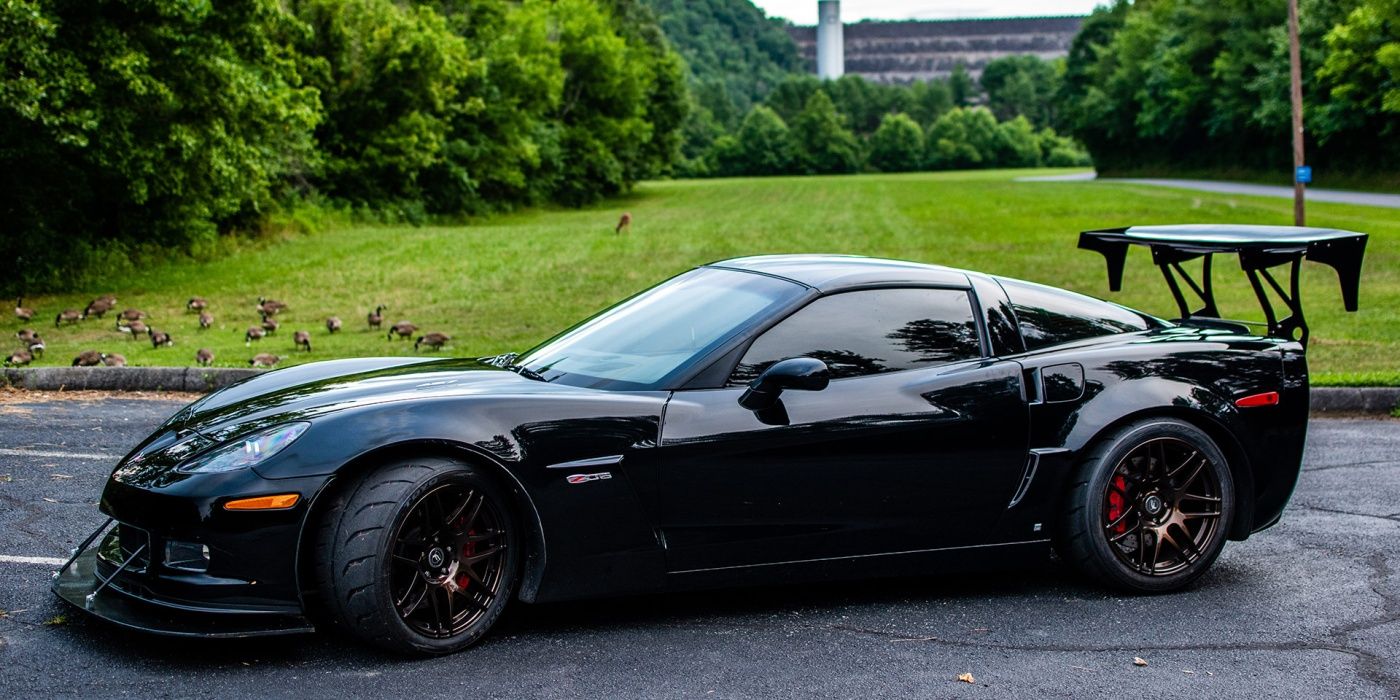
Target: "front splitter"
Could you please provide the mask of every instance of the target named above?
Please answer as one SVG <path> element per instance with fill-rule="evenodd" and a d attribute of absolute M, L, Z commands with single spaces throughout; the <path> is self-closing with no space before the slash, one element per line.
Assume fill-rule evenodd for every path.
<path fill-rule="evenodd" d="M 90 548 L 76 556 L 55 578 L 52 589 L 60 598 L 77 608 L 108 622 L 127 628 L 164 636 L 208 638 L 244 638 L 309 633 L 315 630 L 304 617 L 283 614 L 228 611 L 207 612 L 179 609 L 144 601 L 103 585 L 97 571 L 96 548 Z"/>

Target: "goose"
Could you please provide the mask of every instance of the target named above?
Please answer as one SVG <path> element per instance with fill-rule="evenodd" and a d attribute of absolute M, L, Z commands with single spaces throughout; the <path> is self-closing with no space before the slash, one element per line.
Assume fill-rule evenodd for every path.
<path fill-rule="evenodd" d="M 264 315 L 275 315 L 280 312 L 286 310 L 287 306 L 282 302 L 259 296 L 258 300 L 257 309 Z"/>
<path fill-rule="evenodd" d="M 39 340 L 39 333 L 30 329 L 22 329 L 15 333 L 16 337 L 23 343 L 30 343 Z"/>
<path fill-rule="evenodd" d="M 257 368 L 270 368 L 277 364 L 281 358 L 275 354 L 265 353 L 261 353 L 254 356 L 249 362 L 250 366 Z"/>
<path fill-rule="evenodd" d="M 199 315 L 199 325 L 201 330 L 206 330 L 210 328 L 214 322 L 214 318 L 212 314 L 206 311 L 202 311 Z"/>
<path fill-rule="evenodd" d="M 106 354 L 95 350 L 89 350 L 81 352 L 72 362 L 72 366 L 80 366 L 89 367 L 98 365 L 104 361 Z"/>
<path fill-rule="evenodd" d="M 28 348 L 31 355 L 39 357 L 43 356 L 46 350 L 45 343 L 36 336 L 33 341 L 28 344 Z"/>
<path fill-rule="evenodd" d="M 250 346 L 253 341 L 260 340 L 266 336 L 266 331 L 260 326 L 250 326 L 245 333 L 245 346 Z"/>
<path fill-rule="evenodd" d="M 369 327 L 372 329 L 380 329 L 382 326 L 383 318 L 382 311 L 386 308 L 382 305 L 376 307 L 375 311 L 369 314 L 367 318 Z"/>
<path fill-rule="evenodd" d="M 122 311 L 118 318 L 119 321 L 138 321 L 147 318 L 148 315 L 144 312 L 133 308 Z"/>
<path fill-rule="evenodd" d="M 16 303 L 14 312 L 17 319 L 22 322 L 26 322 L 31 321 L 35 314 L 35 312 L 32 308 L 24 307 L 22 297 L 16 299 Z"/>
<path fill-rule="evenodd" d="M 426 346 L 430 349 L 435 350 L 439 350 L 450 340 L 450 336 L 446 334 L 438 332 L 432 332 L 419 337 L 414 343 L 415 351 L 421 346 Z"/>
<path fill-rule="evenodd" d="M 107 303 L 111 307 L 115 307 L 118 298 L 114 295 L 109 293 L 100 295 L 96 299 L 96 301 L 101 301 Z"/>
<path fill-rule="evenodd" d="M 200 348 L 196 353 L 195 357 L 197 364 L 208 367 L 215 357 L 213 351 L 207 348 Z"/>
<path fill-rule="evenodd" d="M 61 322 L 66 322 L 70 324 L 78 323 L 82 317 L 82 313 L 76 309 L 65 309 L 56 316 L 55 321 L 55 327 L 59 326 Z"/>
<path fill-rule="evenodd" d="M 106 366 L 113 367 L 124 367 L 128 365 L 126 359 L 123 355 L 116 353 L 104 353 L 102 356 L 102 361 Z"/>
<path fill-rule="evenodd" d="M 196 296 L 189 299 L 186 306 L 188 311 L 202 311 L 206 309 L 208 305 L 207 300 L 202 297 Z"/>
<path fill-rule="evenodd" d="M 168 333 L 157 331 L 150 329 L 148 333 L 153 348 L 166 347 L 173 346 L 173 337 Z"/>
<path fill-rule="evenodd" d="M 85 319 L 92 315 L 98 318 L 103 318 L 106 312 L 112 310 L 112 303 L 102 298 L 98 298 L 91 301 L 84 310 L 81 318 Z"/>
<path fill-rule="evenodd" d="M 138 320 L 134 320 L 124 325 L 118 321 L 116 325 L 116 329 L 122 332 L 130 334 L 134 340 L 135 335 L 145 334 L 149 334 L 149 329 L 146 324 Z"/>
<path fill-rule="evenodd" d="M 307 352 L 311 351 L 310 333 L 303 330 L 294 331 L 294 344 L 299 348 L 303 349 Z"/>
<path fill-rule="evenodd" d="M 261 325 L 268 335 L 275 334 L 280 326 L 279 322 L 272 318 L 268 315 L 264 313 Z"/>
<path fill-rule="evenodd" d="M 390 329 L 387 335 L 387 339 L 392 339 L 396 333 L 400 339 L 409 339 L 417 329 L 416 325 L 406 321 L 402 321 L 393 325 Z"/>
<path fill-rule="evenodd" d="M 27 351 L 21 350 L 11 353 L 6 359 L 4 364 L 12 366 L 24 366 L 30 364 L 33 359 L 33 355 Z"/>
<path fill-rule="evenodd" d="M 341 330 L 342 320 L 335 316 L 327 317 L 325 324 L 328 332 L 333 334 Z"/>

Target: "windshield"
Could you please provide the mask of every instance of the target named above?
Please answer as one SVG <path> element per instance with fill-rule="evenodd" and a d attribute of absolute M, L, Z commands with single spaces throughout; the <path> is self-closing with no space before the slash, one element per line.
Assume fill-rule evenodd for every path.
<path fill-rule="evenodd" d="M 680 275 L 612 307 L 526 353 L 515 364 L 549 381 L 600 388 L 625 389 L 659 389 L 670 379 L 762 317 L 804 295 L 805 289 L 794 283 L 757 274 L 713 268 L 699 268 Z"/>

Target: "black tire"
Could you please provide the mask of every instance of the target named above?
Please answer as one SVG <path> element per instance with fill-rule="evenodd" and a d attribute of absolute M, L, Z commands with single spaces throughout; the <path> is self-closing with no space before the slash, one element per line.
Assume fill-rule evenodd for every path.
<path fill-rule="evenodd" d="M 335 494 L 321 521 L 314 552 L 319 609 L 339 628 L 385 650 L 413 654 L 445 654 L 458 651 L 480 640 L 499 618 L 517 588 L 521 557 L 518 529 L 508 493 L 483 469 L 447 458 L 415 458 L 383 465 Z"/>
<path fill-rule="evenodd" d="M 1100 440 L 1088 453 L 1071 483 L 1057 545 L 1063 558 L 1079 571 L 1111 587 L 1145 593 L 1160 593 L 1182 589 L 1205 573 L 1223 550 L 1235 509 L 1235 486 L 1224 454 L 1206 432 L 1184 421 L 1162 418 L 1133 423 Z"/>

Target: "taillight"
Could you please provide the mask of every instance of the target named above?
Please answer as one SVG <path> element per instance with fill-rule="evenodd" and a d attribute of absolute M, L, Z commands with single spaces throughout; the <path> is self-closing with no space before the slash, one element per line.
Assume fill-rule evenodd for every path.
<path fill-rule="evenodd" d="M 1280 398 L 1279 392 L 1273 391 L 1243 397 L 1236 400 L 1235 405 L 1241 408 L 1247 408 L 1278 405 Z"/>

